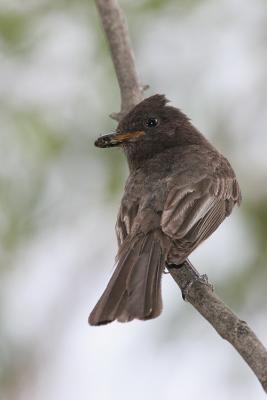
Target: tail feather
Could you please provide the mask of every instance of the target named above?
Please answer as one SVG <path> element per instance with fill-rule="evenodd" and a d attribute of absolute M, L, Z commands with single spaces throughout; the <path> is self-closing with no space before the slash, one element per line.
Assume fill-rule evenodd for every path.
<path fill-rule="evenodd" d="M 136 236 L 126 242 L 118 255 L 117 266 L 106 289 L 98 302 L 89 317 L 89 323 L 92 325 L 99 325 L 109 323 L 116 319 L 121 322 L 129 321 L 135 318 L 144 320 L 154 318 L 160 314 L 162 308 L 161 291 L 161 277 L 164 266 L 164 260 L 161 242 L 156 232 L 152 232 Z"/>

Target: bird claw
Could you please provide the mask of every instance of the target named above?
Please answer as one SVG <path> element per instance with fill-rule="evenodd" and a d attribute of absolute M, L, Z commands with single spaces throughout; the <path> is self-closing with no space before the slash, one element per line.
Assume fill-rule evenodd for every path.
<path fill-rule="evenodd" d="M 182 268 L 184 264 L 167 264 L 167 269 L 178 269 Z"/>
<path fill-rule="evenodd" d="M 192 275 L 193 276 L 189 282 L 181 289 L 182 295 L 183 300 L 185 300 L 189 293 L 189 291 L 194 282 L 198 282 L 207 286 L 213 291 L 214 290 L 213 285 L 209 283 L 207 274 L 200 275 L 196 269 L 190 264 Z M 164 270 L 163 273 L 167 274 L 172 269 L 179 269 L 185 266 L 184 262 L 183 264 L 165 264 L 167 265 Z"/>
<path fill-rule="evenodd" d="M 163 271 L 163 274 L 169 274 L 169 272 L 167 268 L 165 267 Z"/>
<path fill-rule="evenodd" d="M 200 275 L 193 278 L 186 284 L 184 288 L 181 289 L 182 295 L 183 300 L 185 301 L 189 293 L 190 288 L 192 287 L 193 283 L 198 282 L 207 286 L 213 291 L 214 289 L 213 285 L 209 283 L 208 278 L 209 277 L 205 274 L 201 275 Z"/>
<path fill-rule="evenodd" d="M 178 269 L 184 266 L 182 265 L 184 264 L 169 264 L 167 262 L 163 272 L 164 274 L 168 274 L 170 273 L 169 270 L 172 269 Z"/>

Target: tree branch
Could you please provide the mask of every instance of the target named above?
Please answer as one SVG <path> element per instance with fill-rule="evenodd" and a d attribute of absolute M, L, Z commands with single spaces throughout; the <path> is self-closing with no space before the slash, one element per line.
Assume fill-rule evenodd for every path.
<path fill-rule="evenodd" d="M 229 342 L 239 353 L 255 374 L 262 385 L 266 393 L 267 391 L 267 352 L 265 348 L 251 329 L 246 322 L 238 318 L 228 306 L 214 293 L 212 285 L 205 283 L 201 277 L 189 261 L 187 260 L 181 268 L 169 268 L 169 271 L 175 281 L 186 296 L 186 300 L 192 304 L 207 321 L 211 324 L 221 337 Z"/>
<path fill-rule="evenodd" d="M 116 0 L 96 0 L 96 2 L 102 23 L 107 39 L 120 88 L 121 98 L 121 109 L 120 113 L 115 113 L 111 114 L 111 117 L 118 120 L 143 99 L 143 92 L 147 87 L 142 87 L 139 81 L 135 66 L 133 51 L 130 44 L 130 40 L 126 21 L 122 12 Z"/>
<path fill-rule="evenodd" d="M 193 305 L 196 310 L 211 324 L 221 337 L 228 341 L 239 353 L 255 374 L 267 394 L 267 351 L 254 333 L 249 327 L 246 322 L 239 319 L 218 297 L 213 291 L 212 286 L 204 282 L 191 263 L 187 260 L 181 268 L 173 268 L 167 267 L 171 275 L 181 289 L 185 299 Z M 111 116 L 118 120 L 143 99 L 143 89 L 140 85 L 134 62 L 133 52 L 131 46 L 126 22 L 122 12 L 116 0 L 96 0 L 96 2 L 109 45 L 121 93 L 121 112 Z"/>

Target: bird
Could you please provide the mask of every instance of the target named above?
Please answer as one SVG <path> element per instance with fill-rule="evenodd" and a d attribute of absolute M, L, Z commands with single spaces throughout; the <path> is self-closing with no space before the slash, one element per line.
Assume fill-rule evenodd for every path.
<path fill-rule="evenodd" d="M 231 213 L 235 205 L 241 205 L 241 191 L 234 171 L 229 162 L 198 130 L 181 110 L 170 105 L 165 95 L 155 94 L 140 102 L 121 119 L 115 132 L 100 136 L 94 144 L 99 148 L 121 147 L 126 157 L 129 168 L 129 172 L 119 210 L 116 225 L 116 231 L 118 246 L 115 269 L 107 286 L 89 317 L 89 324 L 94 326 L 107 324 L 113 321 L 128 322 L 135 319 L 148 320 L 159 316 L 162 310 L 161 282 L 162 274 L 166 265 L 179 267 L 185 263 L 189 255 L 204 241 L 208 238 Z"/>

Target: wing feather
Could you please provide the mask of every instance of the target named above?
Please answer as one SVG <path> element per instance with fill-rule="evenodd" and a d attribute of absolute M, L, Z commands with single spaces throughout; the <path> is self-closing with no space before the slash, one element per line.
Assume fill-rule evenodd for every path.
<path fill-rule="evenodd" d="M 225 218 L 230 214 L 235 203 L 239 204 L 241 200 L 241 196 L 239 187 L 235 177 L 209 178 L 203 176 L 203 179 L 193 184 L 181 187 L 175 186 L 171 189 L 167 197 L 161 219 L 162 230 L 170 237 L 178 243 L 182 247 L 188 248 L 188 254 L 201 242 L 213 233 Z"/>

